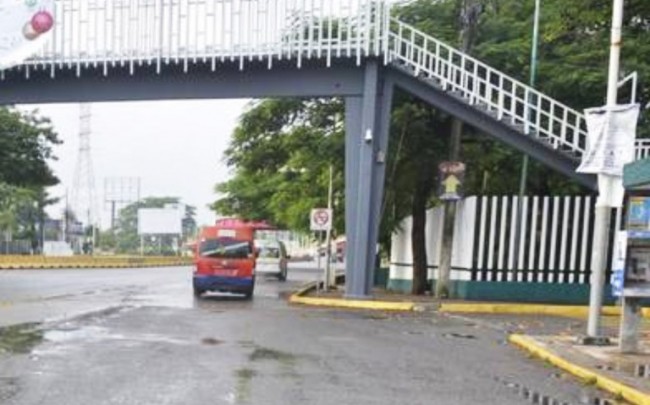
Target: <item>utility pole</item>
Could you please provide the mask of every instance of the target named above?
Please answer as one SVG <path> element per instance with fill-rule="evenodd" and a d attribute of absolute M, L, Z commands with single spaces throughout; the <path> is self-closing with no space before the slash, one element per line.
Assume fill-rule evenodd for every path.
<path fill-rule="evenodd" d="M 519 240 L 523 237 L 522 232 L 522 225 L 523 199 L 527 191 L 527 184 L 529 165 L 529 156 L 524 153 L 522 161 L 522 168 L 521 172 L 517 206 L 516 215 L 514 219 L 515 240 Z M 536 84 L 538 62 L 539 30 L 541 11 L 541 0 L 535 0 L 534 20 L 533 25 L 533 31 L 531 49 L 530 72 L 530 76 L 529 80 L 530 86 L 534 88 Z M 515 257 L 518 256 L 520 247 L 519 243 L 515 243 Z M 531 116 L 531 108 L 526 111 L 529 120 Z M 526 101 L 532 104 L 534 101 L 530 98 Z"/>
<path fill-rule="evenodd" d="M 607 197 L 610 192 L 610 188 L 614 182 L 613 176 L 605 175 L 598 175 L 599 181 L 599 197 L 595 211 L 595 222 L 591 266 L 592 273 L 591 278 L 589 314 L 586 343 L 598 343 L 602 341 L 601 332 L 601 313 L 603 297 L 603 293 L 609 248 L 609 229 L 611 221 L 611 207 Z M 606 106 L 608 118 L 606 121 L 607 131 L 612 131 L 611 118 L 612 110 L 618 103 L 618 81 L 620 69 L 620 58 L 622 38 L 622 32 L 624 5 L 624 0 L 613 0 L 612 26 L 608 85 Z"/>
<path fill-rule="evenodd" d="M 441 299 L 447 298 L 449 294 L 450 277 L 452 265 L 454 231 L 457 208 L 457 201 L 445 201 L 444 207 L 442 247 L 440 258 L 439 272 L 436 285 L 435 294 L 436 298 Z M 482 11 L 482 6 L 479 0 L 462 0 L 461 20 L 462 28 L 460 36 L 461 47 L 461 51 L 465 53 L 469 52 L 472 45 L 477 24 Z M 452 124 L 450 140 L 450 153 L 449 157 L 450 161 L 458 161 L 460 157 L 461 141 L 464 124 L 459 118 L 454 118 Z"/>
<path fill-rule="evenodd" d="M 335 277 L 333 277 L 333 273 L 331 263 L 331 252 L 332 230 L 331 226 L 327 232 L 326 243 L 327 248 L 326 253 L 326 258 L 327 260 L 326 264 L 325 277 L 325 287 L 326 292 L 331 287 L 335 286 Z M 333 207 L 333 165 L 329 165 L 329 177 L 328 200 L 328 209 L 331 211 Z"/>
<path fill-rule="evenodd" d="M 531 87 L 535 87 L 536 83 L 538 62 L 539 32 L 541 9 L 541 0 L 535 0 L 534 22 L 532 44 L 530 68 L 530 75 L 529 82 Z M 529 155 L 524 154 L 523 158 L 519 192 L 519 200 L 521 205 L 522 198 L 526 193 L 529 163 Z M 518 213 L 522 210 L 520 205 Z"/>

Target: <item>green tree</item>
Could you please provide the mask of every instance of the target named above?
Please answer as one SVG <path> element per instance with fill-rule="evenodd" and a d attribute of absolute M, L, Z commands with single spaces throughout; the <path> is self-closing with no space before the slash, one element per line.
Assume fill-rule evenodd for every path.
<path fill-rule="evenodd" d="M 344 175 L 344 134 L 342 122 L 343 105 L 340 99 L 271 99 L 252 104 L 242 116 L 229 147 L 224 156 L 226 163 L 234 170 L 232 179 L 216 186 L 219 198 L 212 207 L 219 215 L 236 216 L 251 220 L 268 220 L 277 226 L 302 231 L 309 231 L 309 213 L 312 208 L 327 205 L 327 195 L 330 164 L 334 169 L 334 192 L 335 228 L 338 233 L 343 233 L 344 223 L 343 179 Z"/>
<path fill-rule="evenodd" d="M 24 113 L 4 107 L 0 107 L 0 181 L 17 186 L 35 188 L 55 185 L 59 182 L 48 164 L 48 160 L 54 160 L 53 147 L 61 143 L 51 125 L 49 119 L 41 117 L 36 113 Z"/>

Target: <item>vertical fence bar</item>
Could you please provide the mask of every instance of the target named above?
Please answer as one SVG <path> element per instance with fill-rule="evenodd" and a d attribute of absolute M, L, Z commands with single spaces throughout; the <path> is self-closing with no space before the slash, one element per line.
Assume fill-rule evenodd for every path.
<path fill-rule="evenodd" d="M 516 242 L 517 229 L 518 225 L 517 221 L 518 215 L 519 197 L 515 196 L 512 199 L 512 212 L 509 231 L 510 237 L 508 260 L 508 273 L 509 277 L 508 281 L 513 281 L 514 272 L 516 268 L 515 262 Z"/>
<path fill-rule="evenodd" d="M 492 197 L 491 202 L 490 225 L 488 259 L 487 269 L 488 271 L 488 281 L 497 281 L 493 271 L 494 267 L 494 255 L 495 251 L 496 231 L 496 224 L 498 208 L 498 197 Z"/>
<path fill-rule="evenodd" d="M 479 246 L 477 268 L 478 274 L 477 281 L 483 281 L 484 259 L 485 255 L 486 227 L 486 221 L 487 217 L 486 212 L 488 208 L 488 202 L 487 197 L 481 197 L 480 204 L 481 213 L 480 218 Z"/>
<path fill-rule="evenodd" d="M 549 281 L 555 283 L 553 282 L 558 282 L 559 278 L 556 273 L 556 255 L 557 245 L 558 223 L 560 213 L 559 209 L 560 201 L 559 197 L 553 197 L 553 212 L 552 216 L 551 237 L 551 241 L 549 261 L 549 268 L 550 274 Z"/>
<path fill-rule="evenodd" d="M 497 269 L 502 276 L 500 281 L 505 281 L 507 272 L 507 270 L 504 263 L 504 259 L 506 251 L 506 238 L 507 222 L 508 200 L 508 196 L 502 196 L 501 211 L 500 232 L 498 254 L 498 267 Z"/>
<path fill-rule="evenodd" d="M 586 278 L 587 270 L 587 257 L 588 241 L 591 237 L 590 228 L 590 221 L 592 205 L 591 204 L 591 197 L 587 196 L 584 201 L 583 227 L 582 230 L 582 242 L 580 262 L 580 273 L 579 282 L 583 284 L 589 282 Z"/>
<path fill-rule="evenodd" d="M 524 260 L 526 244 L 527 227 L 528 223 L 528 212 L 529 198 L 526 196 L 522 197 L 521 230 L 519 235 L 520 239 L 519 241 L 518 274 L 517 281 L 523 281 L 523 276 L 525 272 L 526 268 L 525 260 Z"/>
<path fill-rule="evenodd" d="M 540 243 L 540 253 L 539 257 L 538 270 L 542 273 L 545 269 L 546 252 L 547 242 L 548 224 L 549 202 L 549 197 L 543 197 L 542 221 L 542 225 Z M 548 277 L 545 278 L 548 280 Z"/>
<path fill-rule="evenodd" d="M 568 245 L 567 247 L 568 231 L 569 217 L 571 202 L 571 197 L 564 197 L 564 202 L 562 224 L 561 239 L 560 262 L 559 269 L 562 270 L 561 275 L 561 283 L 568 283 L 568 268 L 566 258 L 567 260 L 567 255 Z"/>
<path fill-rule="evenodd" d="M 579 197 L 574 197 L 574 208 L 572 230 L 571 247 L 571 251 L 569 269 L 571 276 L 569 282 L 574 284 L 577 280 L 576 274 L 577 260 L 577 250 L 579 231 L 579 225 L 581 210 L 581 197 L 577 196 Z"/>
<path fill-rule="evenodd" d="M 528 280 L 535 280 L 540 283 L 541 281 L 542 272 L 535 269 L 535 256 L 537 241 L 536 239 L 537 235 L 537 227 L 539 207 L 539 199 L 536 195 L 533 199 L 533 205 L 531 215 L 531 222 L 529 244 L 529 256 L 528 258 L 529 262 L 528 267 L 532 277 Z"/>

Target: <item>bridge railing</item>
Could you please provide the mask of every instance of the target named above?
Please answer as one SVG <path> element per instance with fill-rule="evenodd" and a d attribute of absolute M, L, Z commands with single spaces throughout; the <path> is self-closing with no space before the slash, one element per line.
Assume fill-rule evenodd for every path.
<path fill-rule="evenodd" d="M 42 52 L 27 62 L 25 69 L 50 68 L 53 76 L 60 68 L 76 68 L 79 75 L 84 66 L 102 66 L 106 75 L 113 66 L 128 66 L 132 71 L 142 64 L 155 64 L 159 72 L 164 64 L 181 63 L 187 68 L 193 63 L 211 61 L 214 68 L 218 62 L 237 61 L 242 68 L 250 60 L 266 60 L 270 65 L 277 60 L 296 60 L 299 67 L 305 58 L 326 58 L 329 64 L 334 57 L 362 57 L 382 54 L 382 45 L 391 5 L 383 0 L 110 0 L 57 0 L 55 11 L 56 25 L 50 41 Z"/>

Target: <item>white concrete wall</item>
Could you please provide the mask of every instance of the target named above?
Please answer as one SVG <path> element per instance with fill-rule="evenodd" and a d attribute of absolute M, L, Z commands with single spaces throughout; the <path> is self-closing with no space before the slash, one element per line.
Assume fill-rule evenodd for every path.
<path fill-rule="evenodd" d="M 475 226 L 477 197 L 470 197 L 458 203 L 458 211 L 455 224 L 454 249 L 452 256 L 452 267 L 469 270 L 472 266 L 475 235 Z M 412 280 L 412 267 L 413 259 L 411 243 L 412 217 L 403 220 L 399 229 L 393 234 L 392 239 L 390 278 L 401 280 Z M 427 211 L 427 223 L 425 228 L 428 265 L 437 268 L 439 264 L 441 251 L 443 208 L 439 207 Z M 467 280 L 471 277 L 469 272 L 453 270 L 451 276 L 452 280 Z M 429 269 L 429 277 L 437 278 L 437 270 Z"/>

